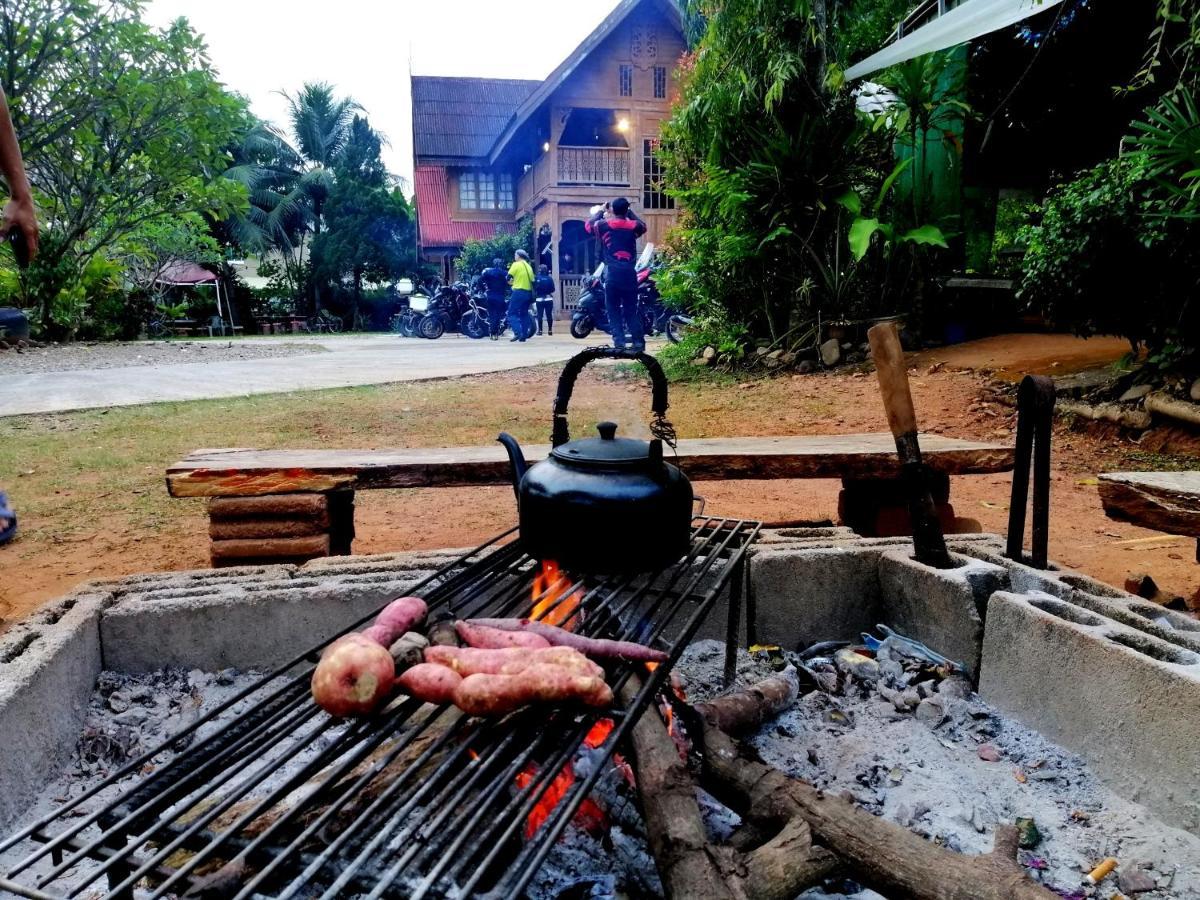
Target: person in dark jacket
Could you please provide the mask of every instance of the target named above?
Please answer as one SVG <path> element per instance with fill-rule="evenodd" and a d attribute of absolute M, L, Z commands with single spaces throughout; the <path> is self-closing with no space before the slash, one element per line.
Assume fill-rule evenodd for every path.
<path fill-rule="evenodd" d="M 635 266 L 637 255 L 637 240 L 646 233 L 646 225 L 632 211 L 628 200 L 622 197 L 614 200 L 596 212 L 586 224 L 586 231 L 600 239 L 605 265 L 604 283 L 606 305 L 614 347 L 624 350 L 626 330 L 630 336 L 632 349 L 639 352 L 645 349 L 644 330 L 638 310 L 638 298 Z"/>
<path fill-rule="evenodd" d="M 487 294 L 487 305 L 491 340 L 498 340 L 504 328 L 504 321 L 507 308 L 506 297 L 508 286 L 508 274 L 502 267 L 502 259 L 494 258 L 491 267 L 483 270 L 476 280 L 476 284 L 483 284 Z"/>
<path fill-rule="evenodd" d="M 545 321 L 546 334 L 552 335 L 554 311 L 553 307 L 556 288 L 555 283 L 549 272 L 548 266 L 542 264 L 539 268 L 539 273 L 534 283 L 537 330 L 538 335 L 543 334 L 543 317 Z"/>

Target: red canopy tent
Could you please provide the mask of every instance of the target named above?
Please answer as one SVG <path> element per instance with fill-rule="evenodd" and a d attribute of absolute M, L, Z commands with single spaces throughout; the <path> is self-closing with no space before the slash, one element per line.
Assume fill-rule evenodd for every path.
<path fill-rule="evenodd" d="M 228 309 L 228 316 L 223 308 L 220 278 L 214 273 L 193 262 L 181 260 L 173 260 L 165 265 L 156 279 L 156 283 L 171 286 L 200 286 L 211 285 L 215 288 L 218 317 L 224 320 L 228 319 L 230 326 L 234 326 L 232 309 Z"/>

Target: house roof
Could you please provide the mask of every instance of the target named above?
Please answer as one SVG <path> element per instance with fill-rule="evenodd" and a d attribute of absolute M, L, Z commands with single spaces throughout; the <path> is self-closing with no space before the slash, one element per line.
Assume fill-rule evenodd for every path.
<path fill-rule="evenodd" d="M 411 76 L 413 115 L 414 147 L 416 158 L 485 158 L 518 107 L 542 83 L 537 81 L 490 78 Z"/>
<path fill-rule="evenodd" d="M 645 3 L 655 3 L 682 31 L 684 26 L 682 14 L 675 0 L 622 0 L 611 14 L 542 82 L 536 83 L 536 89 L 522 99 L 519 107 L 490 149 L 490 162 L 494 164 L 509 142 L 524 124 L 553 93 L 578 67 L 633 11 Z"/>
<path fill-rule="evenodd" d="M 421 245 L 425 247 L 459 247 L 468 239 L 488 239 L 495 235 L 498 230 L 515 231 L 515 225 L 495 222 L 469 222 L 453 221 L 449 204 L 449 189 L 445 167 L 424 165 L 416 167 L 414 176 L 417 207 L 419 211 L 418 225 Z"/>

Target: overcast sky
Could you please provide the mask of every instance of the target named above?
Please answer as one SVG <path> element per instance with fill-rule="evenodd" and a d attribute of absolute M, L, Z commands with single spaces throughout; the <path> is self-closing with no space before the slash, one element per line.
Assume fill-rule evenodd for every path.
<path fill-rule="evenodd" d="M 145 13 L 149 23 L 163 25 L 182 15 L 206 38 L 213 63 L 227 87 L 248 97 L 257 116 L 284 125 L 286 102 L 275 93 L 281 89 L 294 93 L 306 81 L 327 81 L 365 106 L 373 127 L 385 134 L 391 144 L 383 152 L 390 171 L 412 180 L 411 116 L 408 75 L 413 74 L 543 78 L 618 4 L 619 0 L 339 0 L 335 3 L 293 0 L 150 0 Z"/>

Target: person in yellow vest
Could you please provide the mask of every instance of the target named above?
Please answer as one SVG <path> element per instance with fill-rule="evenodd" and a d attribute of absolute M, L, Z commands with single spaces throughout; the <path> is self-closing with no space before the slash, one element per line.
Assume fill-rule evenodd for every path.
<path fill-rule="evenodd" d="M 512 288 L 508 308 L 508 319 L 514 335 L 510 341 L 525 342 L 530 335 L 532 321 L 529 313 L 533 300 L 533 289 L 535 274 L 530 262 L 528 253 L 522 249 L 517 249 L 514 255 L 514 261 L 508 272 L 509 280 Z"/>

